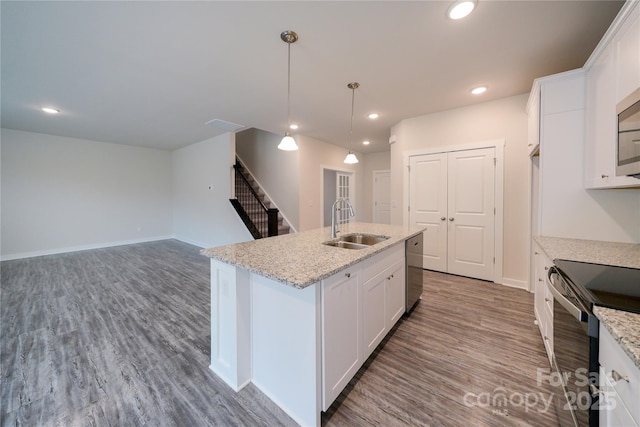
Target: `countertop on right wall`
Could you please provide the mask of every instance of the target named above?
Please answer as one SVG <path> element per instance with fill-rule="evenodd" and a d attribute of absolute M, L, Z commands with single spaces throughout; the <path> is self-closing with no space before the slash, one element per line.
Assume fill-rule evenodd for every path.
<path fill-rule="evenodd" d="M 541 236 L 537 236 L 533 238 L 541 247 L 551 260 L 560 259 L 564 259 L 592 263 L 610 265 L 640 269 L 640 244 L 599 241 Z"/>

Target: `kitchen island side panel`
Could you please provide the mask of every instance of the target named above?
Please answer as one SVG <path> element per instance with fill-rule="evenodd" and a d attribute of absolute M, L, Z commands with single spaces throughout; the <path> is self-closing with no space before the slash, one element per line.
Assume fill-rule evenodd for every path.
<path fill-rule="evenodd" d="M 250 339 L 250 296 L 249 273 L 243 269 L 211 259 L 211 362 L 210 369 L 214 372 L 237 392 L 250 382 L 251 378 Z"/>
<path fill-rule="evenodd" d="M 320 285 L 315 284 L 303 289 L 296 289 L 256 274 L 251 274 L 251 325 L 252 381 L 257 387 L 301 425 L 310 426 L 320 425 L 321 399 L 321 330 Z"/>

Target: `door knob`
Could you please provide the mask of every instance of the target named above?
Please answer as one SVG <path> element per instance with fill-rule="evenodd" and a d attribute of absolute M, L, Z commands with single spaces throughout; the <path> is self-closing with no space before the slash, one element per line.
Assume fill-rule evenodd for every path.
<path fill-rule="evenodd" d="M 454 219 L 455 218 L 451 217 L 450 216 L 449 221 L 454 221 Z"/>
<path fill-rule="evenodd" d="M 446 219 L 446 217 L 441 217 L 441 221 L 445 221 Z"/>

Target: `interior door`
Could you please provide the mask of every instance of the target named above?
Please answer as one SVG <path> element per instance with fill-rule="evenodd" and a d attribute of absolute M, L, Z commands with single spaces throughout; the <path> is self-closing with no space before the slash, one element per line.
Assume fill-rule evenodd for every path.
<path fill-rule="evenodd" d="M 387 171 L 374 171 L 374 178 L 373 192 L 374 196 L 374 208 L 373 223 L 390 224 L 391 222 L 390 183 L 390 171 L 386 170 Z"/>
<path fill-rule="evenodd" d="M 338 172 L 336 175 L 336 190 L 337 198 L 345 198 L 351 202 L 350 195 L 350 174 L 346 174 Z M 338 210 L 336 214 L 336 224 L 342 224 L 349 223 L 351 219 L 349 212 L 348 205 L 343 201 L 337 205 Z"/>
<path fill-rule="evenodd" d="M 425 227 L 424 236 L 423 268 L 433 270 L 447 272 L 447 157 L 447 153 L 437 153 L 428 155 L 414 156 L 410 157 L 409 180 L 409 221 L 411 226 Z"/>
<path fill-rule="evenodd" d="M 454 152 L 448 153 L 448 256 L 447 267 L 449 273 L 494 281 L 495 211 L 495 148 L 480 149 Z"/>

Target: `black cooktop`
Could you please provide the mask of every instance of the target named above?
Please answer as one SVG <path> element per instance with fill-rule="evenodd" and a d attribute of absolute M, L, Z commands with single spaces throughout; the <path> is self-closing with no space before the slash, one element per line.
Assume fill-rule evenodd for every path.
<path fill-rule="evenodd" d="M 579 297 L 590 305 L 597 305 L 640 313 L 640 269 L 630 268 L 557 259 L 553 262 L 564 277 L 569 279 Z"/>

